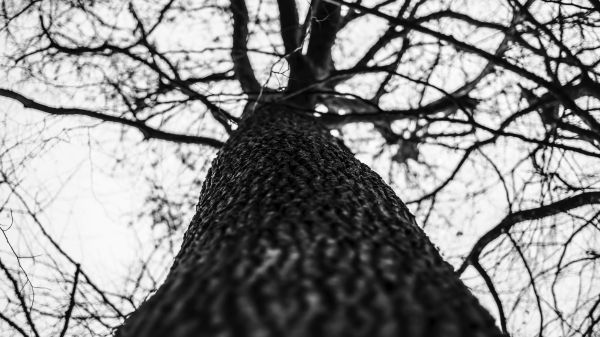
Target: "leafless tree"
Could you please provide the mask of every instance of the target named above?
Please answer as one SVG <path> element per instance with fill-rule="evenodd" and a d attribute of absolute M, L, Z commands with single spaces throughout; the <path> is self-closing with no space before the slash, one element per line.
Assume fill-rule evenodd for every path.
<path fill-rule="evenodd" d="M 4 46 L 0 63 L 6 80 L 0 89 L 3 102 L 17 102 L 71 128 L 114 130 L 112 143 L 149 148 L 168 141 L 186 174 L 205 170 L 215 150 L 242 142 L 236 139 L 247 116 L 260 110 L 300 111 L 326 126 L 337 141 L 381 174 L 405 202 L 461 278 L 490 309 L 504 334 L 549 336 L 598 336 L 600 317 L 599 236 L 600 78 L 600 1 L 541 0 L 453 1 L 438 0 L 368 1 L 319 0 L 308 3 L 292 1 L 195 1 L 3 0 L 0 32 Z M 166 270 L 157 279 L 149 270 L 153 260 L 168 261 L 163 252 L 144 260 L 121 294 L 107 292 L 44 230 L 43 205 L 19 185 L 29 161 L 61 139 L 64 129 L 49 140 L 39 134 L 48 125 L 34 125 L 21 138 L 4 138 L 0 150 L 0 209 L 5 243 L 1 258 L 3 300 L 0 326 L 18 336 L 109 334 L 165 280 Z M 152 218 L 152 229 L 160 233 L 156 252 L 176 251 L 203 181 L 195 176 L 175 199 L 149 177 L 148 209 L 140 210 L 140 218 Z M 26 221 L 49 249 L 41 256 L 30 256 L 11 248 L 10 238 L 29 235 L 18 231 L 14 221 Z M 4 110 L 2 129 L 14 130 L 10 109 Z M 247 174 L 243 165 L 225 169 Z M 58 285 L 63 293 L 44 291 Z M 277 127 L 267 127 L 269 133 L 278 134 Z M 26 264 L 41 266 L 33 273 Z M 219 200 L 214 191 L 206 195 Z M 127 165 L 131 158 L 115 164 Z"/>

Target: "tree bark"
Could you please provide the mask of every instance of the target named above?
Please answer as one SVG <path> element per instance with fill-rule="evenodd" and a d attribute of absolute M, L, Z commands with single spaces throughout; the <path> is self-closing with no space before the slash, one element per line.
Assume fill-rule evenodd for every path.
<path fill-rule="evenodd" d="M 171 336 L 175 337 L 202 336 L 405 336 L 501 336 L 492 318 L 457 277 L 450 266 L 442 259 L 402 202 L 374 171 L 357 160 L 349 150 L 312 117 L 273 107 L 261 109 L 243 120 L 214 161 L 203 188 L 196 213 L 185 235 L 183 244 L 167 279 L 154 296 L 133 313 L 117 332 L 117 336 Z"/>

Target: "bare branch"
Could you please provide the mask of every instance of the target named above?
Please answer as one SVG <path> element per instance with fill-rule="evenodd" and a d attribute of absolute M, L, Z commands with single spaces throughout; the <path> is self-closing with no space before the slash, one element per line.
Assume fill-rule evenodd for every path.
<path fill-rule="evenodd" d="M 476 242 L 460 267 L 456 271 L 459 275 L 463 273 L 466 268 L 479 258 L 480 254 L 487 245 L 499 237 L 504 233 L 508 232 L 514 225 L 524 221 L 540 219 L 568 211 L 572 209 L 587 205 L 596 204 L 600 203 L 600 192 L 585 192 L 553 203 L 530 209 L 518 211 L 507 215 L 501 222 L 486 233 Z"/>
<path fill-rule="evenodd" d="M 153 128 L 140 121 L 131 120 L 126 118 L 109 115 L 85 109 L 75 108 L 53 107 L 40 103 L 11 90 L 4 89 L 0 89 L 0 96 L 2 96 L 13 99 L 21 103 L 24 107 L 48 113 L 52 115 L 76 115 L 85 116 L 108 122 L 121 124 L 133 127 L 137 129 L 143 134 L 145 139 L 159 139 L 178 143 L 201 144 L 218 148 L 222 146 L 223 142 L 211 138 L 199 136 L 185 135 L 166 132 L 158 129 Z"/>
<path fill-rule="evenodd" d="M 477 101 L 467 96 L 459 97 L 449 97 L 447 96 L 434 101 L 428 104 L 418 108 L 401 110 L 382 110 L 373 104 L 369 105 L 370 109 L 357 113 L 351 112 L 343 115 L 332 113 L 323 114 L 321 120 L 326 124 L 330 126 L 337 126 L 350 123 L 365 122 L 388 121 L 392 121 L 423 116 L 442 112 L 463 107 L 473 107 Z M 346 101 L 347 106 L 355 106 L 360 103 L 355 99 L 351 99 L 340 97 L 330 99 L 330 103 L 339 105 Z"/>
<path fill-rule="evenodd" d="M 248 26 L 249 18 L 245 0 L 231 0 L 231 10 L 233 17 L 233 44 L 231 54 L 234 66 L 234 71 L 239 82 L 240 82 L 242 89 L 245 93 L 258 93 L 261 87 L 255 76 L 254 72 L 247 53 Z"/>
<path fill-rule="evenodd" d="M 500 324 L 501 326 L 502 332 L 508 336 L 506 318 L 502 304 L 502 302 L 494 285 L 490 277 L 485 270 L 477 260 L 473 265 L 478 272 L 484 280 L 492 296 L 498 310 Z"/>
<path fill-rule="evenodd" d="M 316 8 L 313 9 L 313 14 L 311 26 L 311 30 L 307 52 L 306 56 L 312 66 L 314 75 L 317 80 L 327 77 L 333 67 L 333 61 L 331 55 L 331 50 L 334 43 L 340 24 L 341 15 L 340 14 L 340 7 L 336 4 L 328 3 L 325 1 L 316 1 Z"/>
<path fill-rule="evenodd" d="M 301 32 L 297 7 L 296 4 L 296 0 L 278 0 L 277 2 L 279 10 L 279 14 L 281 35 L 284 44 L 285 52 L 288 56 L 296 52 L 300 45 L 300 36 Z"/>
<path fill-rule="evenodd" d="M 23 328 L 21 327 L 8 317 L 6 316 L 1 312 L 0 313 L 0 319 L 1 319 L 18 332 L 24 337 L 29 337 L 29 335 L 25 332 Z"/>
<path fill-rule="evenodd" d="M 595 132 L 600 133 L 600 123 L 597 121 L 587 112 L 578 107 L 574 101 L 563 91 L 561 86 L 545 79 L 531 72 L 500 57 L 465 42 L 461 41 L 450 35 L 445 34 L 417 24 L 413 21 L 395 17 L 361 5 L 340 0 L 322 0 L 330 3 L 340 5 L 344 5 L 350 8 L 366 12 L 373 15 L 387 20 L 392 23 L 432 36 L 455 46 L 458 50 L 462 50 L 479 56 L 487 60 L 516 74 L 534 82 L 543 87 L 547 88 L 551 94 L 561 101 L 564 106 L 570 109 Z"/>
<path fill-rule="evenodd" d="M 25 298 L 21 292 L 17 281 L 10 272 L 7 266 L 4 265 L 0 258 L 0 269 L 2 269 L 4 273 L 11 283 L 14 292 L 19 301 L 20 306 L 26 318 L 26 320 L 31 330 L 36 337 L 40 336 L 38 332 L 35 324 L 32 319 L 30 310 L 25 300 Z"/>
<path fill-rule="evenodd" d="M 8 183 L 7 185 L 12 192 L 19 200 L 28 214 L 36 224 L 42 233 L 44 237 L 46 237 L 54 248 L 65 258 L 72 264 L 76 266 L 81 264 L 73 259 L 57 242 L 44 227 L 35 212 L 29 207 L 21 194 L 12 184 Z M 80 268 L 80 273 L 88 284 L 95 290 L 102 299 L 119 317 L 124 319 L 125 316 L 118 307 L 108 299 L 107 294 L 96 285 L 82 268 Z M 0 172 L 5 183 L 9 181 L 8 177 L 2 172 Z"/>
<path fill-rule="evenodd" d="M 76 263 L 76 269 L 73 282 L 72 290 L 70 296 L 70 300 L 69 305 L 66 312 L 65 311 L 64 319 L 64 323 L 62 331 L 60 335 L 60 337 L 64 337 L 67 331 L 69 323 L 75 303 L 75 298 L 78 282 L 80 271 L 80 265 Z"/>

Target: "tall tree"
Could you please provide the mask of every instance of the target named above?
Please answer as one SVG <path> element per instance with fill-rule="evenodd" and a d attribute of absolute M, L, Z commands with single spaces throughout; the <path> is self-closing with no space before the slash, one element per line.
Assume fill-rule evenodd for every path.
<path fill-rule="evenodd" d="M 340 4 L 318 1 L 313 3 L 306 55 L 300 53 L 301 28 L 294 0 L 278 0 L 282 37 L 290 67 L 290 77 L 284 94 L 261 93 L 246 52 L 248 14 L 244 0 L 231 0 L 234 22 L 232 55 L 236 76 L 245 92 L 256 100 L 246 107 L 239 127 L 231 136 L 213 163 L 202 192 L 195 217 L 185 235 L 182 247 L 166 280 L 154 296 L 134 312 L 119 331 L 118 336 L 374 336 L 500 336 L 492 317 L 482 308 L 436 251 L 405 206 L 377 174 L 353 157 L 352 153 L 335 139 L 312 113 L 317 95 L 327 87 L 319 81 L 332 75 L 331 49 L 341 22 Z M 270 96 L 267 103 L 263 105 L 263 96 Z"/>
<path fill-rule="evenodd" d="M 308 3 L 291 0 L 264 1 L 212 0 L 198 4 L 190 0 L 108 1 L 2 0 L 0 34 L 5 45 L 0 60 L 0 67 L 8 82 L 0 88 L 3 101 L 16 102 L 66 124 L 75 119 L 88 133 L 104 123 L 119 126 L 101 137 L 123 148 L 114 165 L 135 167 L 148 157 L 150 168 L 175 157 L 188 175 L 179 177 L 178 198 L 165 192 L 157 178 L 148 179 L 151 187 L 141 219 L 151 219 L 151 228 L 158 233 L 154 249 L 118 291 L 95 281 L 87 266 L 72 256 L 48 227 L 35 191 L 22 185 L 29 160 L 72 133 L 62 130 L 54 137 L 44 137 L 53 126 L 38 122 L 23 136 L 11 108 L 4 112 L 5 133 L 0 133 L 0 196 L 9 195 L 0 203 L 1 226 L 8 246 L 0 251 L 0 283 L 8 309 L 0 315 L 0 325 L 21 336 L 107 334 L 116 327 L 120 336 L 185 335 L 500 335 L 492 319 L 459 280 L 459 276 L 493 309 L 502 333 L 544 336 L 595 336 L 600 316 L 598 263 L 600 183 L 597 178 L 600 154 L 600 40 L 597 33 L 598 3 L 536 0 L 450 1 L 441 0 L 371 1 L 318 0 Z M 148 262 L 175 245 L 199 191 L 206 148 L 221 149 L 205 181 L 195 215 L 167 277 Z M 24 235 L 25 246 L 14 245 L 13 234 L 27 219 L 46 243 L 47 254 L 40 256 Z M 422 225 L 444 249 L 443 260 L 416 223 Z M 361 156 L 386 176 L 387 183 L 354 157 Z M 420 221 L 416 221 L 388 185 L 396 187 Z M 133 144 L 151 150 L 133 159 Z M 30 256 L 37 268 L 34 275 L 24 261 Z M 160 157 L 154 151 L 158 146 L 171 146 Z M 444 259 L 457 266 L 456 274 Z"/>
<path fill-rule="evenodd" d="M 195 217 L 186 233 L 182 247 L 165 282 L 153 297 L 134 312 L 117 336 L 469 336 L 500 336 L 493 319 L 478 303 L 429 241 L 405 206 L 377 174 L 359 161 L 313 117 L 278 102 L 248 112 L 213 164 L 203 189 Z"/>

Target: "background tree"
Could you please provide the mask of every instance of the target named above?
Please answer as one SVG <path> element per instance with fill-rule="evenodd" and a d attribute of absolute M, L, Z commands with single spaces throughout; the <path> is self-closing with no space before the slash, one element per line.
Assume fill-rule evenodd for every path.
<path fill-rule="evenodd" d="M 600 134 L 598 103 L 598 27 L 600 4 L 596 1 L 489 1 L 382 1 L 365 2 L 323 1 L 310 4 L 287 1 L 230 2 L 132 1 L 2 1 L 2 70 L 7 80 L 0 90 L 0 96 L 42 113 L 34 123 L 24 125 L 9 107 L 4 113 L 1 164 L 2 229 L 6 239 L 2 259 L 4 300 L 1 324 L 16 335 L 72 334 L 107 335 L 160 284 L 193 209 L 208 159 L 227 138 L 246 105 L 283 91 L 290 78 L 287 93 L 312 91 L 315 113 L 359 158 L 381 173 L 401 196 L 443 254 L 495 314 L 503 330 L 520 335 L 594 336 L 600 316 L 598 280 L 598 165 Z M 56 194 L 30 190 L 35 158 L 74 139 L 87 139 L 91 150 L 111 153 L 112 170 L 128 170 L 148 177 L 147 206 L 139 215 L 141 223 L 149 223 L 154 240 L 148 253 L 119 290 L 105 291 L 59 242 L 42 215 Z M 153 171 L 166 162 L 179 174 L 180 185 L 166 189 Z M 26 230 L 35 234 L 36 242 L 25 240 Z"/>

